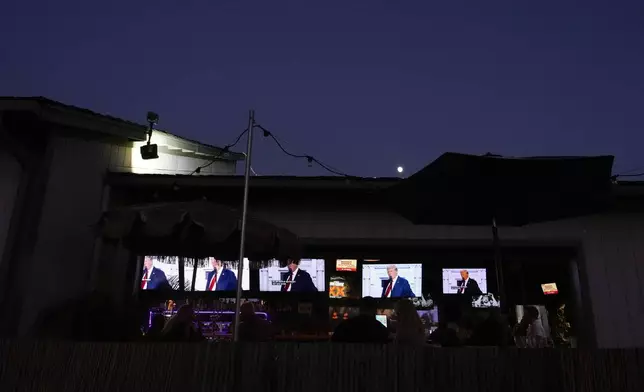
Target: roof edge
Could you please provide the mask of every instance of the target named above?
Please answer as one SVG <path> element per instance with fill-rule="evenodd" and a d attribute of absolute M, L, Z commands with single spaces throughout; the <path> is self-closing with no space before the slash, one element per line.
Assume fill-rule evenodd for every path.
<path fill-rule="evenodd" d="M 387 188 L 399 182 L 400 178 L 350 178 L 335 176 L 303 177 L 297 176 L 252 176 L 251 183 L 253 188 L 279 188 L 302 189 L 370 189 L 374 190 Z M 244 175 L 201 175 L 197 176 L 183 175 L 141 174 L 110 172 L 107 175 L 107 182 L 112 185 L 135 186 L 156 186 L 173 185 L 203 187 L 215 186 L 225 188 L 230 188 L 244 186 Z"/>
<path fill-rule="evenodd" d="M 147 141 L 147 126 L 120 118 L 100 113 L 87 109 L 65 104 L 45 97 L 0 97 L 0 111 L 6 110 L 25 111 L 33 112 L 45 121 L 75 128 L 86 129 L 94 132 L 112 135 L 136 142 Z M 166 138 L 172 140 L 177 147 L 183 150 L 193 151 L 198 155 L 226 160 L 245 160 L 245 154 L 236 152 L 224 152 L 223 148 L 200 142 L 173 134 L 167 131 L 155 129 L 155 132 L 161 133 Z"/>
<path fill-rule="evenodd" d="M 319 189 L 346 189 L 350 188 L 377 189 L 383 189 L 400 183 L 404 179 L 395 177 L 353 177 L 349 178 L 338 176 L 252 176 L 252 187 L 268 187 Z M 108 172 L 107 181 L 112 184 L 119 185 L 152 186 L 152 185 L 177 184 L 188 186 L 204 186 L 241 187 L 244 183 L 244 175 L 202 175 L 198 176 L 155 174 L 140 174 L 117 172 Z M 618 196 L 644 198 L 644 181 L 621 181 L 613 186 Z"/>

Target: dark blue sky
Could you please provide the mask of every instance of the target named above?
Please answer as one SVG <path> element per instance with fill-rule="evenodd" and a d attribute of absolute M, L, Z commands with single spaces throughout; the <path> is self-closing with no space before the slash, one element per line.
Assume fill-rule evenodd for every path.
<path fill-rule="evenodd" d="M 142 123 L 149 109 L 161 115 L 160 127 L 177 134 L 220 146 L 231 142 L 246 125 L 248 108 L 256 108 L 257 121 L 275 133 L 292 152 L 309 154 L 352 175 L 393 176 L 397 165 L 404 164 L 408 172 L 416 171 L 446 151 L 511 155 L 549 155 L 616 154 L 616 173 L 644 167 L 644 0 L 587 1 L 329 0 L 251 0 L 183 1 L 113 0 L 108 2 L 24 0 L 4 3 L 0 16 L 0 95 L 39 95 Z M 259 174 L 325 175 L 324 171 L 283 155 L 269 139 L 257 138 L 253 166 Z"/>

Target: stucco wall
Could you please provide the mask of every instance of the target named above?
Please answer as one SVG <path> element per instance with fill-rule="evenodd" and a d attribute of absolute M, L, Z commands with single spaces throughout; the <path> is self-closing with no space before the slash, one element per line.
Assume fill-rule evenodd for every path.
<path fill-rule="evenodd" d="M 118 171 L 137 171 L 147 173 L 153 172 L 155 164 L 159 165 L 158 171 L 168 174 L 183 174 L 192 170 L 203 161 L 185 157 L 162 157 L 157 160 L 143 161 L 146 166 L 142 167 L 133 155 L 139 156 L 132 148 L 64 137 L 54 137 L 52 141 L 54 152 L 36 244 L 30 266 L 22 277 L 25 296 L 20 330 L 27 331 L 42 310 L 60 301 L 79 295 L 90 287 L 91 274 L 93 270 L 95 240 L 92 225 L 96 223 L 102 211 L 104 190 L 104 177 L 107 170 Z M 235 172 L 235 162 L 227 161 L 211 165 L 211 173 L 231 174 Z"/>
<path fill-rule="evenodd" d="M 577 240 L 583 243 L 586 271 L 598 346 L 606 348 L 627 347 L 644 347 L 644 256 L 644 214 L 609 214 L 536 225 L 523 228 L 500 228 L 501 240 Z M 384 211 L 361 210 L 355 207 L 343 209 L 336 205 L 318 205 L 316 210 L 298 209 L 291 205 L 278 208 L 273 204 L 269 208 L 253 203 L 251 193 L 251 208 L 254 215 L 291 230 L 304 238 L 389 239 L 453 239 L 457 240 L 490 239 L 491 233 L 488 227 L 416 226 L 395 214 Z"/>

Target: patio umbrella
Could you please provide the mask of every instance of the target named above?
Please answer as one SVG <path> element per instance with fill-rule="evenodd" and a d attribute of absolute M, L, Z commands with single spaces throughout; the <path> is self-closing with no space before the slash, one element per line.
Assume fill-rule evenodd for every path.
<path fill-rule="evenodd" d="M 241 227 L 240 223 L 241 213 L 229 207 L 203 200 L 190 202 L 160 203 L 130 206 L 107 211 L 102 215 L 99 225 L 100 235 L 107 240 L 123 240 L 125 247 L 141 253 L 163 254 L 198 258 L 212 256 L 233 258 L 238 257 Z M 300 249 L 298 237 L 289 231 L 253 217 L 247 217 L 246 229 L 245 255 L 256 260 L 267 260 L 271 258 L 298 257 Z"/>
<path fill-rule="evenodd" d="M 498 226 L 518 226 L 580 216 L 599 212 L 611 204 L 611 183 L 610 179 L 614 157 L 610 156 L 586 157 L 551 157 L 507 158 L 489 155 L 477 156 L 454 153 L 446 153 L 418 172 L 385 191 L 386 202 L 396 211 L 415 224 L 452 225 L 474 226 L 479 225 L 488 225 L 492 227 L 495 264 L 500 294 L 503 295 L 503 287 Z"/>
<path fill-rule="evenodd" d="M 150 204 L 126 207 L 105 212 L 101 218 L 98 226 L 103 239 L 115 241 L 123 241 L 125 246 L 139 253 L 172 255 L 192 257 L 225 256 L 263 260 L 267 261 L 272 258 L 299 258 L 301 248 L 296 235 L 286 230 L 247 215 L 246 208 L 248 185 L 248 174 L 247 172 L 243 212 L 238 212 L 228 207 L 203 200 L 189 202 Z M 239 315 L 242 289 L 241 284 L 243 260 L 239 260 L 236 302 L 235 325 L 239 325 Z M 191 290 L 194 292 L 197 263 L 195 259 L 192 275 Z M 238 329 L 235 329 L 235 341 L 238 340 Z"/>

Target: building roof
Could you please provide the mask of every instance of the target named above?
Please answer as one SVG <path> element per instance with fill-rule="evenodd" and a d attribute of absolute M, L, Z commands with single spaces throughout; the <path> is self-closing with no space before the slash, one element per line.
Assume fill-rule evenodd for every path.
<path fill-rule="evenodd" d="M 365 177 L 317 176 L 253 176 L 251 180 L 253 188 L 272 188 L 323 189 L 360 189 L 371 190 L 384 189 L 394 185 L 403 180 L 402 178 L 392 177 Z M 171 184 L 177 184 L 181 186 L 194 187 L 215 186 L 224 188 L 229 187 L 242 187 L 244 183 L 244 175 L 219 175 L 203 176 L 148 174 L 116 173 L 109 173 L 108 181 L 113 184 L 138 187 L 159 186 Z M 644 181 L 621 181 L 613 185 L 617 195 L 627 197 L 644 197 Z"/>
<path fill-rule="evenodd" d="M 0 111 L 11 110 L 33 112 L 45 121 L 119 137 L 135 142 L 142 142 L 147 140 L 147 125 L 140 124 L 109 115 L 99 113 L 88 109 L 66 104 L 43 97 L 0 97 Z M 243 153 L 231 152 L 224 152 L 223 148 L 203 143 L 176 135 L 162 130 L 155 129 L 151 140 L 161 147 L 165 146 L 208 157 L 216 156 L 221 159 L 242 160 L 246 157 Z M 159 137 L 161 141 L 155 141 L 155 137 Z"/>

